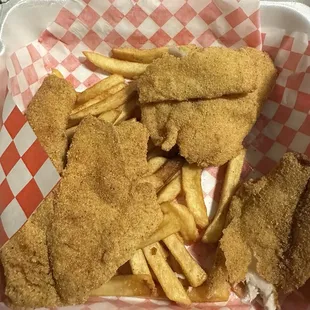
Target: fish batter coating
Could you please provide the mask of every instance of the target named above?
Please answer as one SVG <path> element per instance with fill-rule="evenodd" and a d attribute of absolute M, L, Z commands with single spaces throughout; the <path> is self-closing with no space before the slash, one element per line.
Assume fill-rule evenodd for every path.
<path fill-rule="evenodd" d="M 68 144 L 68 141 L 65 132 L 66 127 L 68 123 L 68 116 L 71 111 L 72 110 L 76 100 L 76 92 L 70 83 L 63 79 L 50 74 L 44 81 L 42 85 L 31 101 L 27 109 L 26 114 L 29 123 L 38 138 L 40 143 L 51 159 L 58 172 L 62 172 Z"/>
<path fill-rule="evenodd" d="M 78 128 L 73 138 L 68 155 L 68 162 L 61 181 L 57 199 L 55 203 L 55 214 L 51 228 L 48 232 L 48 244 L 53 274 L 56 283 L 56 287 L 63 301 L 68 304 L 82 303 L 87 299 L 91 291 L 97 288 L 110 279 L 121 265 L 130 259 L 143 240 L 153 233 L 162 221 L 162 213 L 156 199 L 155 189 L 148 183 L 139 183 L 137 179 L 141 173 L 132 166 L 135 162 L 131 156 L 140 156 L 139 161 L 144 161 L 144 165 L 147 170 L 146 154 L 148 138 L 147 130 L 142 124 L 132 121 L 120 126 L 114 126 L 90 116 L 84 119 Z M 125 135 L 130 135 L 132 139 L 123 144 Z M 135 149 L 139 145 L 142 150 L 139 155 Z"/>
<path fill-rule="evenodd" d="M 155 145 L 161 146 L 163 150 L 167 151 L 177 144 L 180 150 L 180 154 L 190 163 L 196 163 L 200 166 L 204 167 L 221 165 L 237 155 L 242 150 L 242 142 L 253 126 L 260 112 L 262 105 L 268 96 L 274 84 L 276 77 L 276 70 L 271 60 L 267 54 L 251 48 L 246 48 L 242 50 L 251 58 L 252 64 L 256 67 L 257 83 L 258 87 L 254 92 L 244 95 L 231 95 L 208 100 L 186 101 L 179 102 L 175 101 L 147 104 L 141 105 L 142 115 L 142 123 L 145 124 Z"/>
<path fill-rule="evenodd" d="M 46 232 L 53 214 L 53 201 L 55 188 L 41 204 L 36 211 L 19 231 L 5 244 L 1 250 L 0 256 L 4 269 L 6 284 L 5 293 L 11 306 L 28 307 L 54 306 L 61 303 L 54 286 L 54 282 L 49 265 L 48 252 L 46 241 Z M 68 119 L 76 99 L 76 94 L 72 86 L 66 81 L 51 75 L 44 80 L 42 85 L 30 103 L 27 110 L 27 118 L 39 141 L 51 159 L 58 172 L 62 172 L 67 145 L 67 139 L 65 135 Z"/>
<path fill-rule="evenodd" d="M 223 234 L 220 244 L 221 248 L 224 253 L 230 282 L 234 284 L 245 280 L 248 271 L 257 273 L 259 277 L 271 284 L 278 290 L 290 291 L 303 285 L 310 276 L 310 271 L 308 258 L 310 233 L 309 226 L 309 214 L 310 210 L 309 197 L 309 188 L 303 195 L 310 177 L 310 160 L 301 154 L 286 153 L 277 167 L 267 175 L 256 181 L 251 180 L 243 184 L 232 199 L 228 219 L 229 223 Z"/>
<path fill-rule="evenodd" d="M 143 104 L 172 100 L 182 101 L 192 99 L 208 99 L 220 97 L 229 94 L 245 94 L 254 91 L 257 87 L 257 71 L 253 62 L 247 52 L 243 49 L 236 50 L 218 47 L 211 47 L 199 52 L 192 52 L 184 57 L 177 57 L 170 55 L 165 56 L 156 60 L 148 66 L 145 72 L 139 77 L 138 82 L 139 101 Z"/>
<path fill-rule="evenodd" d="M 310 266 L 309 262 L 310 252 L 310 231 L 309 233 L 310 225 L 310 181 L 308 181 L 307 187 L 300 200 L 294 213 L 290 238 L 290 245 L 288 249 L 284 254 L 285 260 L 284 258 L 283 264 L 286 268 L 285 277 L 281 288 L 285 293 L 289 293 L 303 286 L 310 277 Z"/>

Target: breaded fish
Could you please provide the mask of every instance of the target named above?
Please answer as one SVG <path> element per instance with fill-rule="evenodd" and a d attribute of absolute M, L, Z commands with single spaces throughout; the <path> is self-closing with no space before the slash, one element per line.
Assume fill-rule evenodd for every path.
<path fill-rule="evenodd" d="M 253 62 L 247 52 L 243 49 L 235 50 L 226 48 L 214 47 L 210 47 L 201 52 L 193 52 L 181 58 L 170 55 L 165 56 L 154 61 L 147 68 L 145 72 L 139 77 L 138 82 L 139 101 L 143 104 L 172 100 L 176 100 L 181 101 L 193 99 L 207 99 L 216 98 L 230 94 L 246 94 L 253 91 L 257 88 L 257 71 Z"/>
<path fill-rule="evenodd" d="M 54 190 L 41 204 L 36 211 L 20 230 L 9 240 L 1 250 L 1 261 L 4 268 L 6 284 L 5 292 L 9 303 L 15 306 L 26 307 L 30 307 L 53 306 L 60 303 L 59 299 L 54 286 L 54 282 L 49 265 L 48 252 L 46 242 L 46 231 L 51 219 L 53 215 L 53 204 Z M 50 74 L 44 81 L 41 87 L 30 103 L 27 110 L 27 118 L 39 141 L 51 159 L 58 172 L 62 172 L 67 144 L 67 139 L 65 135 L 68 119 L 76 99 L 76 95 L 72 86 L 66 81 Z"/>
<path fill-rule="evenodd" d="M 204 167 L 221 165 L 237 155 L 242 150 L 242 142 L 253 126 L 260 112 L 262 105 L 268 96 L 274 84 L 276 76 L 276 70 L 271 60 L 268 55 L 252 48 L 245 48 L 243 53 L 248 55 L 256 69 L 258 88 L 253 92 L 246 95 L 231 95 L 208 100 L 188 101 L 179 102 L 175 101 L 147 104 L 141 106 L 142 114 L 142 121 L 146 126 L 155 145 L 161 146 L 163 150 L 168 151 L 176 144 L 179 146 L 180 154 L 190 163 L 196 163 L 200 166 Z"/>
<path fill-rule="evenodd" d="M 51 228 L 48 233 L 48 244 L 53 274 L 58 292 L 65 303 L 72 304 L 84 302 L 92 290 L 97 288 L 110 279 L 121 265 L 130 259 L 143 240 L 153 233 L 162 221 L 162 213 L 156 199 L 155 189 L 148 183 L 139 184 L 138 179 L 144 168 L 147 169 L 146 154 L 148 138 L 147 130 L 142 124 L 135 122 L 129 122 L 116 127 L 90 116 L 83 120 L 77 130 L 68 153 L 68 163 L 61 182 L 55 207 L 55 214 Z M 133 166 L 139 163 L 143 163 L 141 172 Z M 125 142 L 125 135 L 132 137 Z M 137 147 L 142 150 L 137 151 Z"/>
<path fill-rule="evenodd" d="M 223 234 L 220 244 L 221 248 L 224 253 L 230 282 L 234 284 L 245 281 L 248 286 L 248 292 L 252 300 L 258 293 L 262 295 L 266 303 L 272 297 L 275 302 L 277 291 L 289 292 L 303 285 L 310 276 L 309 259 L 308 261 L 310 236 L 309 223 L 309 216 L 310 211 L 308 182 L 310 177 L 310 160 L 301 154 L 286 153 L 282 159 L 278 167 L 265 176 L 256 181 L 251 180 L 243 184 L 232 199 L 228 219 L 229 223 Z"/>
<path fill-rule="evenodd" d="M 62 171 L 68 143 L 64 129 L 68 122 L 68 114 L 72 110 L 76 100 L 76 94 L 71 84 L 65 80 L 57 77 L 53 75 L 49 75 L 44 81 L 42 85 L 31 101 L 27 109 L 26 114 L 29 123 L 37 136 L 40 143 L 47 153 L 52 161 L 58 172 Z"/>
<path fill-rule="evenodd" d="M 310 277 L 310 266 L 309 262 L 310 252 L 310 231 L 309 233 L 310 225 L 310 181 L 309 179 L 307 187 L 300 199 L 296 209 L 294 213 L 290 238 L 290 246 L 284 254 L 285 259 L 283 261 L 283 269 L 286 269 L 284 281 L 281 285 L 281 289 L 286 293 L 291 292 L 303 286 Z"/>

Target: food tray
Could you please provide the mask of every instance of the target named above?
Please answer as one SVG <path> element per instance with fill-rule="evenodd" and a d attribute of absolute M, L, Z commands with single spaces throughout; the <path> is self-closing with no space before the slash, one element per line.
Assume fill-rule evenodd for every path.
<path fill-rule="evenodd" d="M 270 32 L 273 29 L 281 29 L 282 33 L 288 36 L 297 32 L 309 34 L 310 30 L 309 18 L 310 14 L 309 13 L 310 9 L 305 5 L 295 2 L 288 2 L 262 1 L 261 7 L 262 29 L 262 33 Z M 97 303 L 100 300 L 92 300 L 93 304 L 79 307 L 79 309 L 86 308 L 94 309 L 97 307 L 103 306 L 107 308 L 121 308 L 128 307 L 130 303 L 135 308 L 165 308 L 169 307 L 169 303 L 165 301 L 150 301 L 146 300 L 142 302 L 141 299 L 119 298 L 115 298 L 111 297 L 110 299 L 106 298 L 103 304 Z M 7 40 L 3 40 L 7 52 L 16 50 L 19 46 L 15 45 L 15 48 L 10 48 L 10 44 Z M 231 304 L 224 307 L 225 303 L 215 304 L 211 307 L 218 308 L 228 309 L 230 305 L 235 304 L 233 299 Z M 22 4 L 28 5 L 32 3 L 33 6 L 34 1 L 23 1 L 19 8 L 17 4 L 12 6 L 16 11 L 22 8 Z M 39 2 L 42 8 L 47 6 L 49 3 Z M 25 45 L 33 39 L 26 42 L 21 42 L 20 47 Z M 56 2 L 56 6 L 62 4 L 62 0 L 61 2 Z M 197 305 L 197 308 L 206 307 L 202 305 Z M 7 100 L 11 100 L 9 94 Z M 46 23 L 42 28 L 43 30 L 46 26 Z M 2 304 L 0 307 L 6 308 Z M 173 306 L 174 309 L 179 307 Z M 289 19 L 290 23 L 286 23 Z M 14 11 L 13 10 L 12 15 L 13 17 Z M 4 12 L 2 7 L 2 13 Z M 231 309 L 234 309 L 233 305 Z M 2 32 L 2 37 L 4 36 Z M 236 307 L 238 303 L 236 302 Z"/>

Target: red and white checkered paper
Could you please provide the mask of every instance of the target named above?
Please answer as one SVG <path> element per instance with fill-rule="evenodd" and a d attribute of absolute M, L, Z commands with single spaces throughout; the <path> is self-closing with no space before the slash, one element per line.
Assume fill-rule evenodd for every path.
<path fill-rule="evenodd" d="M 28 209 L 21 205 L 17 209 L 23 212 L 22 221 L 15 211 L 15 227 L 21 226 L 46 195 L 48 191 L 36 190 L 37 181 L 35 176 L 48 161 L 49 167 L 42 176 L 51 189 L 59 178 L 54 170 L 22 114 L 26 109 L 30 100 L 51 68 L 57 68 L 78 90 L 82 90 L 106 76 L 83 58 L 82 51 L 91 50 L 108 55 L 112 47 L 129 46 L 145 48 L 193 43 L 204 47 L 222 45 L 235 48 L 246 46 L 261 48 L 271 55 L 280 73 L 274 90 L 266 104 L 259 119 L 245 142 L 249 148 L 247 160 L 252 168 L 244 173 L 255 178 L 265 174 L 271 169 L 288 149 L 310 155 L 310 75 L 309 62 L 310 48 L 308 35 L 301 33 L 287 33 L 282 29 L 268 29 L 262 34 L 260 30 L 259 7 L 259 0 L 100 0 L 68 1 L 55 20 L 41 36 L 38 40 L 15 52 L 7 62 L 9 77 L 9 90 L 17 106 L 11 103 L 4 107 L 4 124 L 0 133 L 0 182 L 0 205 L 1 221 L 11 220 L 10 204 L 21 201 L 16 198 L 26 189 L 20 181 L 20 170 L 27 176 L 23 180 L 32 184 L 28 197 L 32 197 L 28 203 Z M 93 309 L 98 308 L 118 309 L 130 307 L 136 309 L 180 309 L 175 305 L 171 305 L 168 301 L 131 298 L 113 298 L 93 298 L 87 305 L 77 306 L 73 309 Z M 202 180 L 206 206 L 211 217 L 218 201 L 226 167 L 216 168 L 212 167 L 203 171 Z M 244 305 L 232 295 L 228 303 L 197 305 L 191 309 L 249 309 L 249 305 Z M 22 126 L 27 126 L 28 133 L 23 135 L 24 153 L 19 153 L 20 147 L 16 138 L 20 134 Z M 297 293 L 287 299 L 286 306 L 298 299 L 299 305 L 307 305 L 301 294 Z M 24 156 L 29 151 L 36 168 L 34 173 L 25 162 Z M 208 253 L 201 253 L 197 246 L 191 250 L 200 261 L 206 260 Z M 0 221 L 0 246 L 7 238 L 6 226 L 2 227 Z M 45 155 L 45 162 L 33 160 Z M 14 185 L 9 171 L 15 171 Z M 14 156 L 3 156 L 9 150 Z M 8 128 L 14 128 L 13 136 Z M 16 151 L 21 156 L 17 160 Z M 6 212 L 7 218 L 2 218 Z"/>

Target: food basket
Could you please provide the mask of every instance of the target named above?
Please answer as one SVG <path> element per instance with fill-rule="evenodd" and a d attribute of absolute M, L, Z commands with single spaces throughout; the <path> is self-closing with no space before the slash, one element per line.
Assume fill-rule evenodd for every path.
<path fill-rule="evenodd" d="M 247 156 L 248 170 L 243 174 L 245 178 L 257 178 L 269 172 L 286 152 L 290 150 L 310 155 L 310 47 L 309 43 L 310 25 L 310 8 L 302 3 L 294 2 L 243 0 L 239 1 L 212 0 L 194 1 L 116 0 L 112 1 L 86 0 L 45 2 L 9 0 L 0 10 L 4 23 L 0 29 L 1 40 L 0 77 L 0 97 L 2 113 L 0 139 L 0 244 L 2 245 L 21 228 L 41 202 L 57 183 L 60 177 L 46 155 L 36 156 L 36 150 L 32 148 L 37 139 L 23 115 L 31 98 L 37 90 L 44 77 L 53 68 L 58 68 L 79 92 L 105 76 L 99 71 L 93 71 L 81 66 L 80 58 L 82 50 L 94 50 L 107 54 L 112 47 L 128 45 L 140 48 L 150 48 L 166 45 L 195 43 L 202 46 L 215 46 L 222 45 L 235 48 L 247 45 L 267 51 L 274 61 L 279 73 L 276 85 L 255 125 L 245 141 L 248 148 Z M 162 300 L 110 296 L 92 298 L 84 305 L 69 307 L 73 309 L 182 309 L 182 306 Z M 210 218 L 215 213 L 226 167 L 210 167 L 202 173 L 202 183 L 205 204 Z M 23 36 L 28 41 L 18 40 L 5 35 L 7 25 L 26 17 L 32 7 L 43 9 L 42 20 L 30 34 Z M 306 309 L 310 307 L 310 281 L 300 291 L 284 298 L 283 309 Z M 228 302 L 205 304 L 193 304 L 190 309 L 251 309 L 250 305 L 243 303 L 232 293 Z M 212 249 L 200 244 L 190 249 L 200 263 L 207 259 Z M 52 18 L 46 14 L 52 4 Z M 8 308 L 1 302 L 0 309 Z M 35 199 L 26 199 L 31 193 Z M 1 280 L 2 298 L 4 284 Z"/>

